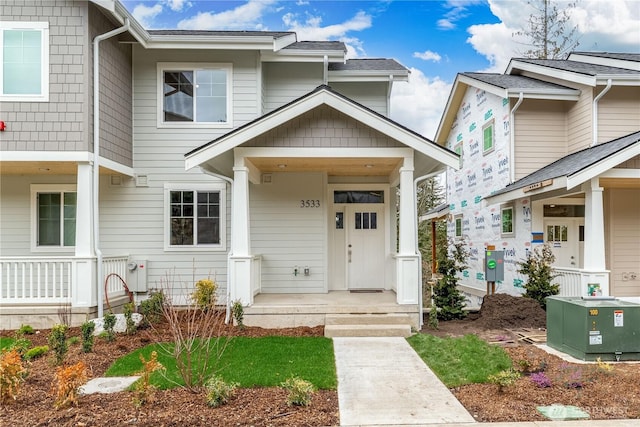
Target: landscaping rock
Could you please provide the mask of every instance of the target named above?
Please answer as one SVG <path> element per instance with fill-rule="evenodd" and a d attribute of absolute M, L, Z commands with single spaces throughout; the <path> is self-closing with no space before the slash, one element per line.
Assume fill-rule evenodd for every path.
<path fill-rule="evenodd" d="M 116 314 L 116 323 L 114 327 L 114 332 L 119 333 L 126 332 L 126 319 L 124 314 Z M 90 320 L 95 324 L 94 336 L 97 336 L 104 332 L 104 318 L 98 318 Z M 132 319 L 136 326 L 139 326 L 143 318 L 142 314 L 136 313 L 132 313 Z"/>

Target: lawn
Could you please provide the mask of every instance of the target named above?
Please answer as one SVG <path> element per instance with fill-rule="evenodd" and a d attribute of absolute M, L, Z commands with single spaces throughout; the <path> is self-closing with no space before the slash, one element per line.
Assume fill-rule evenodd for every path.
<path fill-rule="evenodd" d="M 210 363 L 210 374 L 217 374 L 223 377 L 226 381 L 239 383 L 240 387 L 264 386 L 265 387 L 278 386 L 289 377 L 296 376 L 309 381 L 320 389 L 336 390 L 337 380 L 332 340 L 322 337 L 263 337 L 259 338 L 235 337 L 230 339 L 218 363 Z M 162 389 L 168 389 L 182 383 L 173 357 L 166 352 L 172 348 L 170 344 L 151 344 L 116 360 L 106 372 L 106 376 L 122 376 L 133 375 L 142 369 L 141 355 L 148 361 L 153 350 L 157 351 L 159 361 L 167 368 L 164 373 L 156 372 L 152 375 L 152 383 Z M 227 338 L 220 338 L 220 343 L 222 347 Z"/>
<path fill-rule="evenodd" d="M 474 335 L 468 335 L 457 338 L 441 338 L 426 334 L 417 334 L 407 339 L 411 346 L 447 387 L 451 388 L 466 384 L 487 382 L 488 376 L 495 374 L 512 366 L 511 360 L 503 348 L 491 345 Z"/>

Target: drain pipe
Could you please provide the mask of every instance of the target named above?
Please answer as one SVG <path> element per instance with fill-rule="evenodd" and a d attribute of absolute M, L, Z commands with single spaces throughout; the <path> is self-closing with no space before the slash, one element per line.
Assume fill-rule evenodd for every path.
<path fill-rule="evenodd" d="M 231 317 L 231 291 L 230 274 L 229 274 L 231 267 L 229 259 L 234 254 L 229 252 L 228 256 L 227 271 L 227 290 L 226 307 L 225 324 L 229 324 Z M 226 181 L 230 185 L 231 189 L 231 194 L 233 194 L 233 188 L 234 182 L 231 178 L 218 174 L 211 172 L 207 170 L 202 167 L 200 167 L 201 172 L 212 177 Z M 233 233 L 233 220 L 234 216 L 233 211 L 233 202 L 231 206 L 232 211 L 230 221 L 230 227 Z"/>
<path fill-rule="evenodd" d="M 100 42 L 117 35 L 130 30 L 130 23 L 128 18 L 125 18 L 123 26 L 103 34 L 96 36 L 93 41 L 93 150 L 93 195 L 92 214 L 94 250 L 97 258 L 96 273 L 96 282 L 98 290 L 98 317 L 104 317 L 103 299 L 104 301 L 104 289 L 102 283 L 103 268 L 102 267 L 102 253 L 100 249 L 99 220 L 99 174 L 100 162 L 99 158 L 100 140 L 100 83 L 99 50 Z"/>
<path fill-rule="evenodd" d="M 601 93 L 597 95 L 593 102 L 593 116 L 592 120 L 593 126 L 592 130 L 593 134 L 592 142 L 590 146 L 592 147 L 597 145 L 598 135 L 598 103 L 601 98 L 611 89 L 612 85 L 612 79 L 608 79 L 606 86 Z"/>
<path fill-rule="evenodd" d="M 422 293 L 423 279 L 422 258 L 419 246 L 419 242 L 418 235 L 419 231 L 417 205 L 417 186 L 419 182 L 426 180 L 442 173 L 442 171 L 434 172 L 419 177 L 414 180 L 413 190 L 414 200 L 414 220 L 416 225 L 415 232 L 415 249 L 418 256 L 419 264 L 419 287 L 418 292 L 419 326 L 421 329 L 423 325 L 423 291 Z"/>
<path fill-rule="evenodd" d="M 509 183 L 515 182 L 515 113 L 523 101 L 523 92 L 520 92 L 518 100 L 510 112 L 510 151 L 509 174 Z"/>

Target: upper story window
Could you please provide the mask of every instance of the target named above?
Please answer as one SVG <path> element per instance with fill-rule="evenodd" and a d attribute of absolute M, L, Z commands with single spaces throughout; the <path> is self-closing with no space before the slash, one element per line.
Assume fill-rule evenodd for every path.
<path fill-rule="evenodd" d="M 495 141 L 495 137 L 494 120 L 489 121 L 491 122 L 486 123 L 483 127 L 483 154 L 486 154 L 494 150 Z"/>
<path fill-rule="evenodd" d="M 515 236 L 515 210 L 513 205 L 506 205 L 501 207 L 501 237 L 511 237 Z"/>
<path fill-rule="evenodd" d="M 158 79 L 160 83 L 158 113 L 158 119 L 159 127 L 231 127 L 231 73 L 232 69 L 230 64 L 187 64 L 159 63 L 158 68 Z"/>
<path fill-rule="evenodd" d="M 26 101 L 47 102 L 49 97 L 49 22 L 12 22 L 6 21 L 0 23 L 0 101 Z"/>
<path fill-rule="evenodd" d="M 455 238 L 458 239 L 462 239 L 463 237 L 463 214 L 459 214 L 454 217 L 455 233 Z"/>
<path fill-rule="evenodd" d="M 32 206 L 32 250 L 37 251 L 47 250 L 45 251 L 69 250 L 75 247 L 77 194 L 75 185 L 35 184 L 31 186 Z"/>

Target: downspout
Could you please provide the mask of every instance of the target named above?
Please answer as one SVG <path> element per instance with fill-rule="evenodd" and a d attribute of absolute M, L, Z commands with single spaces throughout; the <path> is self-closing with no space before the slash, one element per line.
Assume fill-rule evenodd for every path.
<path fill-rule="evenodd" d="M 509 178 L 509 183 L 515 182 L 515 113 L 523 101 L 523 92 L 520 92 L 518 100 L 510 112 L 510 147 Z"/>
<path fill-rule="evenodd" d="M 393 78 L 393 74 L 389 74 L 389 82 L 387 94 L 387 101 L 388 109 L 387 116 L 390 117 L 391 115 L 391 94 L 394 81 Z"/>
<path fill-rule="evenodd" d="M 323 83 L 324 85 L 328 85 L 328 56 L 326 55 L 324 55 L 323 60 Z"/>
<path fill-rule="evenodd" d="M 123 26 L 103 34 L 95 37 L 93 41 L 93 150 L 93 192 L 92 217 L 94 250 L 97 258 L 96 273 L 96 282 L 98 289 L 98 318 L 103 317 L 104 313 L 103 307 L 104 293 L 104 289 L 102 283 L 102 253 L 100 249 L 99 220 L 99 172 L 100 162 L 99 158 L 100 146 L 100 83 L 99 52 L 99 43 L 104 40 L 130 30 L 130 23 L 128 18 L 125 18 Z"/>
<path fill-rule="evenodd" d="M 231 284 L 229 279 L 230 275 L 229 274 L 230 268 L 229 259 L 233 254 L 231 251 L 228 255 L 227 276 L 227 290 L 226 307 L 225 324 L 228 324 L 231 318 Z M 233 194 L 233 188 L 234 182 L 231 178 L 218 174 L 211 172 L 207 170 L 202 167 L 200 167 L 201 172 L 205 174 L 225 181 L 229 183 L 230 187 L 231 194 Z M 233 233 L 233 220 L 234 216 L 233 207 L 233 202 L 231 205 L 231 209 L 230 228 Z"/>
<path fill-rule="evenodd" d="M 442 173 L 442 170 L 418 177 L 414 181 L 413 189 L 414 203 L 414 220 L 416 225 L 415 232 L 415 249 L 419 262 L 419 281 L 418 298 L 419 320 L 419 327 L 422 328 L 423 324 L 423 295 L 422 288 L 423 284 L 422 261 L 421 252 L 420 252 L 418 235 L 419 231 L 417 205 L 417 186 L 419 182 L 433 177 Z"/>
<path fill-rule="evenodd" d="M 597 144 L 598 136 L 598 103 L 601 98 L 611 89 L 612 85 L 612 79 L 608 79 L 606 86 L 601 93 L 597 95 L 593 102 L 593 116 L 592 120 L 593 126 L 592 130 L 593 134 L 592 142 L 590 146 L 592 147 Z"/>

